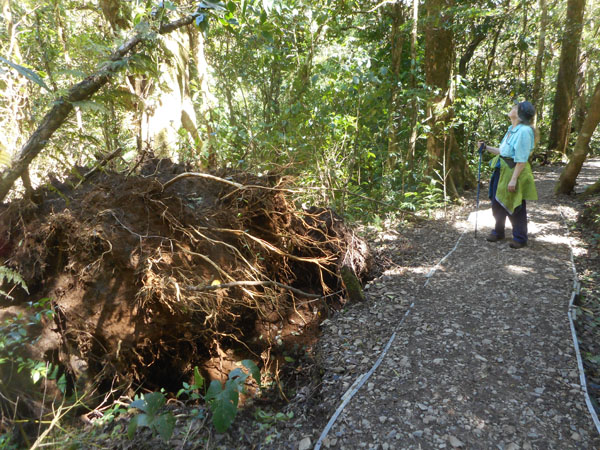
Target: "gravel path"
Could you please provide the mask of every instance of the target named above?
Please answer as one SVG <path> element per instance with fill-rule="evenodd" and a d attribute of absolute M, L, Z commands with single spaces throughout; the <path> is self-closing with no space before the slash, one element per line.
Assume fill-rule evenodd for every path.
<path fill-rule="evenodd" d="M 579 376 L 567 314 L 573 279 L 568 238 L 562 216 L 573 218 L 576 211 L 565 203 L 559 203 L 550 195 L 557 174 L 555 169 L 543 169 L 535 174 L 541 201 L 529 204 L 530 246 L 519 250 L 508 248 L 509 240 L 497 243 L 486 243 L 485 238 L 493 223 L 489 209 L 480 211 L 478 237 L 473 236 L 473 224 L 463 219 L 474 209 L 473 203 L 453 211 L 454 218 L 428 221 L 424 226 L 385 235 L 380 244 L 394 254 L 395 265 L 367 287 L 369 302 L 352 306 L 323 323 L 323 334 L 317 350 L 324 373 L 318 396 L 304 413 L 306 420 L 301 424 L 302 413 L 281 431 L 292 447 L 304 449 L 312 448 L 344 394 L 359 376 L 370 369 L 395 329 L 396 338 L 381 365 L 345 408 L 323 443 L 323 448 L 359 448 L 398 449 L 402 448 L 537 449 L 600 449 L 600 439 L 589 414 L 579 384 Z M 455 245 L 460 236 L 459 245 L 428 280 L 427 274 Z M 289 407 L 302 412 L 299 400 Z M 490 208 L 487 198 L 481 208 Z M 397 326 L 410 308 L 404 322 Z"/>

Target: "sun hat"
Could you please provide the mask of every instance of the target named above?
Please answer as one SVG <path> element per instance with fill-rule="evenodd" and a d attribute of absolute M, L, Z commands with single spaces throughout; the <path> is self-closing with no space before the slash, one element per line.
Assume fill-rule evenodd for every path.
<path fill-rule="evenodd" d="M 519 103 L 518 104 L 518 111 L 517 109 L 518 116 L 521 121 L 526 124 L 530 124 L 532 120 L 535 115 L 535 109 L 533 105 L 528 101 L 524 101 Z"/>

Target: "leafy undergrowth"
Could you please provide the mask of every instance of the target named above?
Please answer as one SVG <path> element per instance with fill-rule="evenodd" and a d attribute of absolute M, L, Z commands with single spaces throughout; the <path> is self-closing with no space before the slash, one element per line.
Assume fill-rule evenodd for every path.
<path fill-rule="evenodd" d="M 229 373 L 228 380 L 223 384 L 214 379 L 209 385 L 196 367 L 194 371 L 194 381 L 190 384 L 184 382 L 179 392 L 175 395 L 160 391 L 138 394 L 132 399 L 123 397 L 106 407 L 80 417 L 62 421 L 59 426 L 54 426 L 42 441 L 45 448 L 75 449 L 100 448 L 123 449 L 195 449 L 199 448 L 216 449 L 246 448 L 279 446 L 286 443 L 280 441 L 276 426 L 278 422 L 294 420 L 293 412 L 283 412 L 286 399 L 296 396 L 295 387 L 309 388 L 314 379 L 314 363 L 307 354 L 287 357 L 275 380 L 272 374 L 262 373 L 252 361 L 246 360 Z M 16 449 L 22 447 L 10 442 L 5 435 L 5 442 L 0 435 L 0 449 Z M 87 423 L 82 426 L 81 418 Z"/>
<path fill-rule="evenodd" d="M 587 376 L 589 392 L 597 412 L 600 412 L 600 198 L 595 198 L 585 203 L 576 226 L 576 231 L 585 246 L 585 253 L 579 255 L 576 259 L 576 263 L 581 283 L 581 290 L 578 302 L 576 326 L 585 370 Z"/>

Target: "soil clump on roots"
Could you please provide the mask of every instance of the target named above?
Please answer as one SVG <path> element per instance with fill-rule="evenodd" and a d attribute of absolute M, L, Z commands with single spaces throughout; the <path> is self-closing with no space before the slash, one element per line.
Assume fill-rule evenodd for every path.
<path fill-rule="evenodd" d="M 37 204 L 25 199 L 0 206 L 1 264 L 19 273 L 27 284 L 29 293 L 16 286 L 11 291 L 12 300 L 0 299 L 0 321 L 31 310 L 27 303 L 49 297 L 54 314 L 42 322 L 36 332 L 40 337 L 30 349 L 32 357 L 57 365 L 67 378 L 69 389 L 92 382 L 104 392 L 117 387 L 120 393 L 131 387 L 164 388 L 174 392 L 192 378 L 195 365 L 210 379 L 225 379 L 235 360 L 252 359 L 261 367 L 268 366 L 281 353 L 314 343 L 320 321 L 326 318 L 330 309 L 342 306 L 346 299 L 339 269 L 347 265 L 363 282 L 369 275 L 371 260 L 367 244 L 356 236 L 332 211 L 313 207 L 305 211 L 297 210 L 290 200 L 285 178 L 275 175 L 259 177 L 244 173 L 189 174 L 182 166 L 156 159 L 144 166 L 140 175 L 98 172 L 82 183 L 75 176 L 63 183 L 55 180 L 36 192 Z M 11 407 L 6 403 L 2 407 L 5 418 Z"/>

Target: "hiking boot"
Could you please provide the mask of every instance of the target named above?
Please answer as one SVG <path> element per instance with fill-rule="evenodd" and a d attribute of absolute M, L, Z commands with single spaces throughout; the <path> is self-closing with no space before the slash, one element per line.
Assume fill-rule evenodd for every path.
<path fill-rule="evenodd" d="M 525 242 L 519 242 L 514 240 L 508 245 L 512 248 L 515 249 L 519 249 L 527 246 L 527 243 Z"/>
<path fill-rule="evenodd" d="M 492 242 L 497 242 L 504 239 L 504 236 L 500 236 L 496 234 L 492 233 L 490 233 L 486 238 L 487 241 Z"/>

